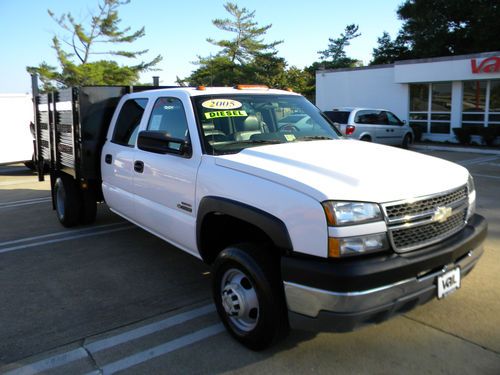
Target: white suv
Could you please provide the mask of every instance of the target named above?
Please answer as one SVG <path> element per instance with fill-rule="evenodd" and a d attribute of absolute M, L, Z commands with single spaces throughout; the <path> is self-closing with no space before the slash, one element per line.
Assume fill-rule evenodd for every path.
<path fill-rule="evenodd" d="M 338 123 L 338 127 L 343 135 L 351 138 L 390 145 L 395 145 L 407 148 L 414 138 L 412 130 L 409 126 L 390 111 L 383 109 L 359 108 L 338 108 L 331 111 L 324 111 L 325 115 L 334 123 Z"/>

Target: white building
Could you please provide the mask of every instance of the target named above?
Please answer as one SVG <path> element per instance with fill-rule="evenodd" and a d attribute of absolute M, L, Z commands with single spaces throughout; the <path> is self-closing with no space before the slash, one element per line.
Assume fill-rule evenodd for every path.
<path fill-rule="evenodd" d="M 439 141 L 457 141 L 451 128 L 462 127 L 471 127 L 476 135 L 480 126 L 500 126 L 500 51 L 477 54 L 425 59 L 397 61 L 393 64 L 330 70 L 321 70 L 316 72 L 316 105 L 322 110 L 331 110 L 337 107 L 364 107 L 388 109 L 412 125 L 420 126 L 424 132 L 423 139 Z"/>

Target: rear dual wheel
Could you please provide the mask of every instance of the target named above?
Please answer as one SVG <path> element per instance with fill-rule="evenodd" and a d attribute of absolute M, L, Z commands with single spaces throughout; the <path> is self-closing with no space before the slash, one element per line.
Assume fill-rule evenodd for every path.
<path fill-rule="evenodd" d="M 74 179 L 68 176 L 61 176 L 56 179 L 54 186 L 54 199 L 57 217 L 61 224 L 66 227 L 72 227 L 78 224 L 89 224 L 95 221 L 97 205 L 95 195 L 90 191 L 81 191 L 78 187 Z"/>

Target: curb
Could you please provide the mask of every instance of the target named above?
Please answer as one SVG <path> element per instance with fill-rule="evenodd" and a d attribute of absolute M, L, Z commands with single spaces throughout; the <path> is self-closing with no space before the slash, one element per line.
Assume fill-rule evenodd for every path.
<path fill-rule="evenodd" d="M 500 150 L 486 149 L 481 149 L 462 147 L 453 147 L 434 145 L 422 145 L 414 144 L 410 146 L 410 149 L 415 150 L 439 151 L 462 152 L 482 154 L 496 155 L 500 155 Z"/>

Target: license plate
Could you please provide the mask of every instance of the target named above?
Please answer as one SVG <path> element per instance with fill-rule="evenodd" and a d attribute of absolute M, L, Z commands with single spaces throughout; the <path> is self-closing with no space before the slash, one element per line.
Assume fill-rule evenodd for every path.
<path fill-rule="evenodd" d="M 440 299 L 445 297 L 457 290 L 460 286 L 460 268 L 456 268 L 447 272 L 441 276 L 437 277 L 438 291 L 438 298 Z"/>

